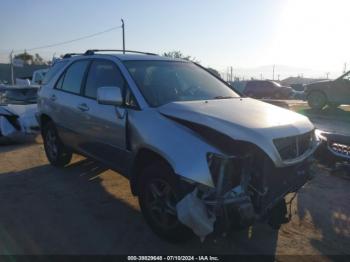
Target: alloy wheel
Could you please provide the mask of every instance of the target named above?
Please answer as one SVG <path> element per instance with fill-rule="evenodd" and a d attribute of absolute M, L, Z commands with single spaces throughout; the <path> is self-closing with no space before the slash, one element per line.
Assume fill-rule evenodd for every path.
<path fill-rule="evenodd" d="M 154 221 L 156 221 L 158 225 L 162 227 L 167 229 L 172 228 L 178 225 L 176 210 L 176 202 L 177 204 L 176 196 L 168 182 L 164 180 L 160 179 L 155 179 L 149 182 L 147 188 L 146 202 L 149 212 Z"/>

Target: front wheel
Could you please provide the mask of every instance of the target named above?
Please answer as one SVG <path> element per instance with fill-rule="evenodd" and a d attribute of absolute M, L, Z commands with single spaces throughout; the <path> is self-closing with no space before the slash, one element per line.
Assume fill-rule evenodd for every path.
<path fill-rule="evenodd" d="M 66 148 L 58 136 L 56 128 L 53 122 L 48 122 L 43 128 L 43 133 L 42 133 L 44 145 L 45 152 L 48 159 L 51 165 L 59 167 L 63 167 L 67 165 L 71 160 L 72 156 L 72 152 Z"/>
<path fill-rule="evenodd" d="M 176 204 L 181 198 L 181 194 L 177 187 L 176 177 L 173 173 L 170 167 L 162 163 L 153 164 L 142 171 L 139 183 L 139 203 L 143 214 L 146 221 L 154 232 L 159 236 L 170 242 L 178 242 L 190 239 L 193 235 L 190 229 L 180 222 L 177 217 Z"/>
<path fill-rule="evenodd" d="M 327 103 L 327 99 L 325 95 L 322 92 L 318 91 L 312 91 L 308 96 L 307 98 L 309 106 L 313 109 L 321 110 L 326 104 Z"/>

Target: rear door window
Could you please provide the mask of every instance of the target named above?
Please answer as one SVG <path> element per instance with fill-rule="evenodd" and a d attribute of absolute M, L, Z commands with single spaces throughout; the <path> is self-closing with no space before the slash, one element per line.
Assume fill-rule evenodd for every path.
<path fill-rule="evenodd" d="M 83 61 L 79 61 L 75 62 L 71 65 L 69 67 L 66 71 L 64 76 L 62 85 L 59 88 L 63 90 L 71 93 L 78 94 L 80 93 L 81 87 L 85 72 L 89 63 L 89 60 L 81 60 Z M 62 80 L 60 79 L 59 83 Z"/>
<path fill-rule="evenodd" d="M 84 96 L 96 99 L 97 95 L 97 89 L 104 86 L 109 86 L 118 87 L 124 89 L 125 81 L 116 65 L 113 62 L 105 60 L 97 60 L 93 61 L 90 67 L 86 82 L 84 93 Z"/>

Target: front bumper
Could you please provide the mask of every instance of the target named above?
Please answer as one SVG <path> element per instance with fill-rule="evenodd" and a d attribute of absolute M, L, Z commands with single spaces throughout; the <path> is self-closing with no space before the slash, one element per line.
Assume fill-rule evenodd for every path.
<path fill-rule="evenodd" d="M 311 157 L 296 165 L 283 168 L 267 167 L 264 172 L 265 177 L 259 187 L 251 184 L 248 185 L 248 190 L 242 190 L 239 186 L 226 193 L 221 197 L 211 200 L 206 200 L 205 202 L 209 210 L 213 210 L 217 219 L 217 227 L 222 231 L 228 231 L 232 228 L 238 227 L 244 227 L 252 225 L 254 221 L 268 219 L 269 212 L 282 201 L 287 194 L 296 192 L 313 177 L 312 166 L 314 162 Z"/>
<path fill-rule="evenodd" d="M 275 166 L 273 162 L 266 155 L 261 158 L 257 157 L 253 157 L 258 162 L 259 166 L 250 165 L 251 168 L 247 168 L 251 162 L 252 157 L 241 158 L 241 166 L 234 166 L 237 168 L 232 169 L 232 161 L 236 158 L 223 158 L 219 168 L 220 172 L 216 172 L 215 187 L 209 187 L 199 184 L 192 184 L 194 187 L 177 205 L 178 220 L 189 227 L 202 239 L 209 234 L 213 232 L 218 233 L 225 233 L 231 231 L 236 228 L 248 227 L 258 220 L 267 220 L 271 226 L 276 227 L 290 220 L 286 217 L 287 210 L 284 198 L 287 194 L 296 192 L 309 180 L 313 177 L 312 167 L 314 162 L 312 155 L 301 162 L 291 166 L 279 168 Z M 211 161 L 211 165 L 217 167 L 217 163 Z M 211 172 L 217 171 L 217 168 L 213 168 Z M 280 218 L 276 220 L 276 212 Z"/>

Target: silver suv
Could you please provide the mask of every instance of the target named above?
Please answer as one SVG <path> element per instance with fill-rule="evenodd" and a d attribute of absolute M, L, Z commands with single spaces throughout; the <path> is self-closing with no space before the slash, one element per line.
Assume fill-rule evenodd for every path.
<path fill-rule="evenodd" d="M 41 126 L 46 156 L 53 166 L 65 166 L 70 162 L 73 152 L 95 159 L 129 178 L 132 192 L 138 196 L 141 209 L 146 220 L 155 233 L 170 241 L 181 241 L 196 233 L 200 238 L 217 231 L 227 231 L 238 226 L 248 226 L 260 219 L 265 219 L 273 224 L 278 213 L 285 219 L 286 211 L 284 197 L 291 192 L 295 192 L 309 180 L 312 155 L 319 143 L 313 126 L 307 118 L 291 111 L 249 98 L 242 97 L 233 91 L 226 83 L 195 63 L 148 54 L 112 54 L 105 54 L 99 50 L 90 50 L 81 55 L 68 55 L 53 66 L 46 76 L 39 93 L 37 118 Z"/>

